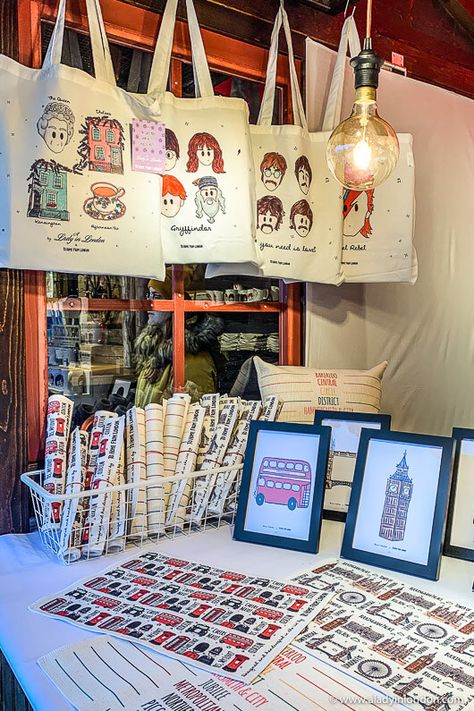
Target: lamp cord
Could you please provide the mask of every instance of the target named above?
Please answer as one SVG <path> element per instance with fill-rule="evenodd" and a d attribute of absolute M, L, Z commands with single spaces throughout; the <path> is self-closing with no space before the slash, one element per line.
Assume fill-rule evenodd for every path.
<path fill-rule="evenodd" d="M 370 38 L 371 36 L 372 13 L 372 0 L 368 0 L 367 5 L 366 27 L 366 38 Z"/>

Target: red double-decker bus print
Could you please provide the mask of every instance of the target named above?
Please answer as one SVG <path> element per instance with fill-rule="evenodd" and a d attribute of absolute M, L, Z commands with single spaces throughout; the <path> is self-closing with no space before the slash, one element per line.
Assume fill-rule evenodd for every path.
<path fill-rule="evenodd" d="M 285 505 L 292 511 L 298 508 L 305 508 L 309 507 L 312 474 L 310 465 L 307 461 L 301 460 L 287 459 L 264 457 L 260 465 L 254 493 L 257 505 L 261 506 L 266 503 Z"/>

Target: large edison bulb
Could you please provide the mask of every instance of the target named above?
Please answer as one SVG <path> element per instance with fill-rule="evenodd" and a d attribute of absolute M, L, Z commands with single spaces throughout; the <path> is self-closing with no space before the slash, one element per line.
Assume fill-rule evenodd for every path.
<path fill-rule="evenodd" d="M 327 162 L 335 178 L 346 188 L 360 191 L 374 188 L 385 181 L 397 163 L 399 155 L 399 144 L 396 134 L 391 126 L 378 116 L 374 88 L 370 87 L 361 87 L 356 90 L 356 95 L 351 116 L 336 127 L 330 136 L 327 147 Z"/>

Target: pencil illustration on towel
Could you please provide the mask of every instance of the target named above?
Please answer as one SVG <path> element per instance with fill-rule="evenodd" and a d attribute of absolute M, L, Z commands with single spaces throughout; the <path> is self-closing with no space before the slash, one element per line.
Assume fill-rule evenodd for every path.
<path fill-rule="evenodd" d="M 196 212 L 196 217 L 201 218 L 205 215 L 210 224 L 215 223 L 215 218 L 220 210 L 225 215 L 225 199 L 215 177 L 211 176 L 207 176 L 193 180 L 193 184 L 199 188 L 195 196 Z"/>
<path fill-rule="evenodd" d="M 312 474 L 310 465 L 307 461 L 264 457 L 260 465 L 254 493 L 257 505 L 261 506 L 266 503 L 286 505 L 292 512 L 297 508 L 307 508 L 309 504 L 311 487 L 311 480 Z"/>

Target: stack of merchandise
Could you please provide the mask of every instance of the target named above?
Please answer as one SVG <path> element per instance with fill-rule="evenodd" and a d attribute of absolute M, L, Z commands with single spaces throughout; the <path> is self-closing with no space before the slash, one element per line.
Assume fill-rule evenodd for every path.
<path fill-rule="evenodd" d="M 123 550 L 127 541 L 142 542 L 145 538 L 176 534 L 185 530 L 200 530 L 209 523 L 216 525 L 233 519 L 242 465 L 251 421 L 257 419 L 271 421 L 277 418 L 280 404 L 275 396 L 263 402 L 211 394 L 203 395 L 199 402 L 191 403 L 190 395 L 177 393 L 161 404 L 150 404 L 143 408 L 132 407 L 123 414 L 99 409 L 86 423 L 89 429 L 71 428 L 73 402 L 62 395 L 52 395 L 48 402 L 47 435 L 43 484 L 49 494 L 72 496 L 48 504 L 44 509 L 41 530 L 55 540 L 59 557 L 68 562 Z"/>

